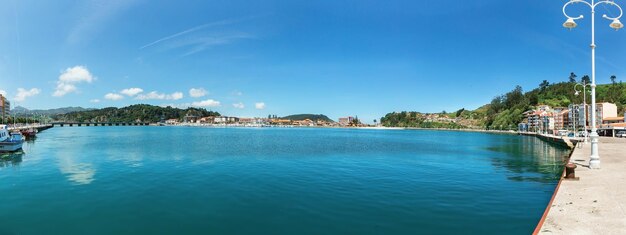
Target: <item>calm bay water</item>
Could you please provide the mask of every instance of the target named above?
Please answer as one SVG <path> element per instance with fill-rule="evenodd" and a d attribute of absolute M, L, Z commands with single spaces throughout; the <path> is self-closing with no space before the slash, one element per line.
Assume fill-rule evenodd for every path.
<path fill-rule="evenodd" d="M 531 137 L 442 131 L 270 128 L 250 129 L 240 128 L 143 127 L 65 127 L 46 130 L 36 140 L 24 145 L 24 154 L 7 156 L 0 163 L 0 234 L 531 234 L 552 194 L 560 173 L 562 157 L 568 150 L 553 146 Z"/>

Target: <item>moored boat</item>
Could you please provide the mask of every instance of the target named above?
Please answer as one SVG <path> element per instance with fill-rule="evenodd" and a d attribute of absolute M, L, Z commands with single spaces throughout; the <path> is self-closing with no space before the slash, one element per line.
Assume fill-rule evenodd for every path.
<path fill-rule="evenodd" d="M 37 129 L 33 128 L 29 128 L 31 129 L 22 130 L 21 133 L 24 137 L 28 139 L 36 137 L 37 132 L 38 133 Z"/>
<path fill-rule="evenodd" d="M 22 149 L 22 145 L 24 141 L 22 134 L 19 132 L 13 133 L 9 133 L 7 125 L 0 125 L 0 152 L 14 152 L 19 150 Z"/>

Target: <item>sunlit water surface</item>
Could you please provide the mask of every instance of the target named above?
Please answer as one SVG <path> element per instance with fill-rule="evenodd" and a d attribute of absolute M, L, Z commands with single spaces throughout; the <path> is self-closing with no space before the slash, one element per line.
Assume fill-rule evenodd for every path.
<path fill-rule="evenodd" d="M 57 127 L 41 132 L 37 139 L 26 143 L 23 154 L 3 155 L 0 164 L 0 234 L 530 234 L 541 216 L 557 183 L 563 157 L 568 151 L 531 137 L 462 132 L 391 130 L 269 128 L 250 129 L 240 128 L 134 127 Z"/>

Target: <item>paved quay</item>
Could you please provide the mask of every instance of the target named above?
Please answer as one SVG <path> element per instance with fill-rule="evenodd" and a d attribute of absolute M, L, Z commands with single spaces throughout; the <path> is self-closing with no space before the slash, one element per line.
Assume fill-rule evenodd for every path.
<path fill-rule="evenodd" d="M 601 163 L 601 169 L 588 169 L 591 143 L 586 143 L 580 148 L 575 148 L 570 161 L 577 165 L 575 173 L 579 180 L 562 180 L 543 224 L 538 234 L 626 234 L 626 139 L 601 137 L 599 145 L 599 151 Z"/>

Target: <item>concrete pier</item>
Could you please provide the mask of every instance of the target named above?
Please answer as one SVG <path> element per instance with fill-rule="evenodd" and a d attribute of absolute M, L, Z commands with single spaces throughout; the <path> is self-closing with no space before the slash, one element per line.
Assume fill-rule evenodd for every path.
<path fill-rule="evenodd" d="M 626 139 L 601 137 L 599 147 L 601 169 L 589 169 L 590 143 L 577 147 L 572 154 L 570 161 L 577 165 L 575 173 L 579 180 L 562 180 L 555 193 L 554 199 L 549 207 L 549 212 L 537 234 L 626 234 Z"/>

